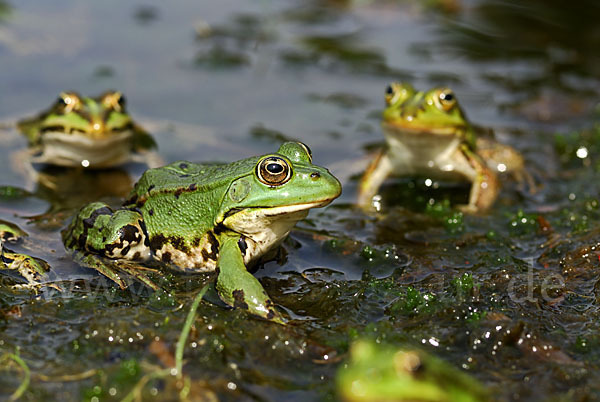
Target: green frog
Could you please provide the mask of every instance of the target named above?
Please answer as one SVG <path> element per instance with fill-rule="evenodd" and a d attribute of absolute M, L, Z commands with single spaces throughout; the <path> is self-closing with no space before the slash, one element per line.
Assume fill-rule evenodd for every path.
<path fill-rule="evenodd" d="M 358 204 L 364 207 L 369 207 L 376 203 L 376 195 L 381 185 L 388 176 L 424 175 L 432 179 L 467 181 L 471 183 L 471 187 L 468 204 L 460 208 L 467 212 L 474 213 L 484 211 L 491 207 L 497 197 L 500 187 L 497 173 L 507 172 L 512 174 L 520 181 L 527 180 L 531 187 L 532 180 L 525 170 L 522 156 L 513 148 L 487 138 L 477 138 L 474 127 L 470 124 L 451 89 L 447 88 L 435 88 L 425 92 L 415 90 L 411 85 L 404 83 L 393 83 L 387 87 L 385 97 L 387 106 L 383 113 L 382 127 L 386 140 L 386 149 L 380 152 L 368 167 L 359 184 Z"/>
<path fill-rule="evenodd" d="M 337 386 L 338 392 L 344 401 L 425 401 L 436 402 L 443 401 L 472 402 L 489 400 L 489 395 L 485 388 L 475 379 L 445 362 L 418 349 L 400 348 L 367 340 L 358 340 L 351 345 L 349 362 L 340 369 L 337 375 Z"/>
<path fill-rule="evenodd" d="M 327 169 L 313 164 L 310 150 L 302 143 L 288 142 L 281 145 L 276 153 L 254 157 L 223 165 L 205 165 L 182 161 L 146 171 L 134 187 L 128 199 L 121 208 L 113 209 L 101 202 L 95 202 L 83 207 L 63 233 L 64 245 L 82 265 L 96 269 L 123 288 L 126 284 L 117 272 L 121 271 L 132 275 L 150 286 L 155 287 L 138 263 L 154 259 L 180 270 L 191 272 L 217 271 L 216 289 L 222 300 L 230 306 L 243 308 L 256 315 L 280 323 L 284 321 L 260 283 L 246 268 L 264 258 L 279 245 L 298 221 L 306 217 L 309 209 L 326 205 L 341 194 L 341 184 Z"/>
<path fill-rule="evenodd" d="M 126 110 L 125 98 L 120 91 L 109 91 L 97 97 L 83 97 L 75 92 L 62 92 L 55 103 L 47 110 L 35 117 L 17 121 L 17 127 L 27 138 L 29 146 L 27 152 L 31 163 L 42 163 L 66 167 L 80 167 L 96 169 L 113 167 L 131 161 L 145 163 L 151 167 L 159 165 L 160 160 L 155 153 L 151 152 L 156 146 L 154 139 L 142 128 L 136 124 Z"/>
<path fill-rule="evenodd" d="M 16 253 L 4 247 L 4 242 L 16 242 L 27 236 L 27 233 L 14 224 L 0 219 L 0 269 L 16 271 L 28 282 L 20 287 L 37 288 L 42 280 L 46 279 L 50 267 L 45 261 L 20 253 Z"/>

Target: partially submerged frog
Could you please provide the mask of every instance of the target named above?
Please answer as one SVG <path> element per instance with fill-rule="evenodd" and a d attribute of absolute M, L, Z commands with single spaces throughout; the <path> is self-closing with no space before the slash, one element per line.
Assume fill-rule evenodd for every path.
<path fill-rule="evenodd" d="M 149 259 L 159 260 L 175 268 L 189 272 L 217 271 L 216 288 L 222 300 L 230 306 L 245 308 L 254 314 L 278 322 L 284 321 L 259 282 L 245 267 L 255 263 L 277 247 L 297 222 L 307 216 L 309 209 L 326 205 L 341 194 L 341 183 L 326 169 L 312 164 L 312 155 L 303 143 L 287 142 L 282 145 L 276 153 L 254 157 L 223 165 L 203 165 L 182 161 L 146 171 L 134 188 L 124 206 L 115 210 L 100 202 L 91 203 L 81 209 L 68 228 L 63 231 L 63 240 L 66 247 L 82 265 L 94 268 L 123 287 L 127 286 L 117 271 L 125 271 L 155 288 L 138 264 Z"/>
<path fill-rule="evenodd" d="M 30 162 L 48 164 L 67 167 L 104 168 L 113 167 L 132 161 L 144 163 L 151 167 L 156 166 L 161 161 L 152 151 L 156 146 L 154 139 L 131 118 L 126 109 L 124 96 L 119 91 L 109 91 L 95 98 L 81 96 L 74 92 L 62 92 L 55 103 L 47 110 L 35 117 L 17 121 L 17 127 L 27 138 L 29 145 Z"/>
<path fill-rule="evenodd" d="M 497 175 L 500 171 L 514 174 L 518 180 L 528 179 L 530 186 L 532 181 L 525 170 L 522 156 L 513 148 L 486 138 L 477 138 L 474 127 L 470 124 L 458 103 L 455 94 L 448 88 L 435 88 L 426 92 L 416 91 L 411 85 L 403 83 L 393 83 L 387 87 L 385 97 L 387 106 L 383 113 L 382 127 L 386 140 L 387 148 L 379 154 L 369 166 L 360 181 L 358 203 L 364 207 L 370 206 L 381 185 L 388 176 L 424 175 L 432 179 L 468 181 L 471 185 L 468 204 L 461 208 L 467 212 L 480 212 L 490 208 L 497 197 L 500 187 Z"/>
<path fill-rule="evenodd" d="M 20 287 L 34 288 L 38 287 L 41 281 L 46 278 L 50 267 L 46 262 L 40 259 L 32 257 L 26 254 L 16 253 L 4 247 L 5 242 L 15 242 L 27 236 L 27 233 L 14 224 L 0 219 L 0 269 L 7 270 L 16 271 L 25 279 L 26 283 Z"/>
<path fill-rule="evenodd" d="M 425 401 L 436 402 L 443 401 L 466 402 L 484 401 L 489 400 L 489 395 L 483 386 L 476 380 L 460 370 L 437 358 L 417 349 L 400 348 L 367 340 L 360 340 L 352 344 L 350 351 L 350 358 L 348 364 L 340 368 L 337 377 L 337 386 L 338 392 L 344 401 Z"/>

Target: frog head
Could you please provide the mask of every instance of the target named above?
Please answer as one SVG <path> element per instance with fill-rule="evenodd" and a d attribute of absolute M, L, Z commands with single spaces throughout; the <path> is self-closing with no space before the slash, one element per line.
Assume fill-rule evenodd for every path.
<path fill-rule="evenodd" d="M 117 91 L 109 91 L 95 98 L 81 96 L 75 92 L 62 92 L 56 101 L 48 110 L 33 118 L 23 120 L 17 123 L 18 127 L 25 135 L 32 145 L 37 145 L 45 134 L 54 133 L 71 135 L 75 134 L 95 139 L 101 139 L 134 129 L 134 123 L 126 111 L 124 95 Z"/>
<path fill-rule="evenodd" d="M 51 107 L 36 117 L 24 119 L 17 123 L 17 128 L 27 137 L 32 155 L 31 162 L 70 167 L 82 166 L 94 169 L 112 167 L 134 160 L 152 163 L 147 152 L 156 147 L 156 143 L 150 134 L 134 122 L 125 109 L 125 99 L 119 91 L 109 91 L 95 98 L 83 97 L 74 92 L 63 92 Z"/>
<path fill-rule="evenodd" d="M 400 347 L 367 339 L 360 339 L 351 345 L 348 362 L 341 366 L 337 375 L 337 387 L 343 400 L 355 401 L 485 401 L 490 399 L 487 389 L 473 377 L 449 364 L 441 359 L 417 349 L 406 347 Z"/>
<path fill-rule="evenodd" d="M 310 150 L 306 145 L 296 142 L 287 142 L 282 145 L 277 152 L 248 160 L 250 172 L 233 180 L 223 198 L 217 220 L 228 229 L 243 235 L 247 243 L 244 247 L 248 249 L 248 260 L 252 260 L 252 256 L 259 256 L 282 240 L 289 232 L 296 222 L 306 217 L 310 208 L 325 206 L 341 194 L 341 184 L 327 169 L 313 164 Z"/>
<path fill-rule="evenodd" d="M 474 147 L 473 131 L 452 90 L 445 87 L 434 88 L 426 92 L 416 91 L 410 84 L 402 83 L 391 83 L 386 89 L 385 98 L 387 106 L 383 113 L 383 120 L 382 125 L 387 136 L 401 135 L 405 136 L 416 135 L 434 137 L 432 140 L 444 138 L 459 138 Z"/>

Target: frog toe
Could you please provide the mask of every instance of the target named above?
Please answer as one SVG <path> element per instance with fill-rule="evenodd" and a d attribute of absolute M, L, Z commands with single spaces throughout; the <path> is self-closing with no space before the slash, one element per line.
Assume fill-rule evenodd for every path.
<path fill-rule="evenodd" d="M 247 296 L 243 289 L 237 289 L 232 292 L 234 302 L 233 306 L 236 308 L 241 308 L 247 310 L 251 313 L 262 317 L 268 320 L 280 323 L 284 323 L 285 321 L 283 317 L 276 309 L 274 302 L 268 297 L 264 291 L 260 292 L 262 294 L 256 295 L 249 295 Z"/>
<path fill-rule="evenodd" d="M 109 260 L 93 254 L 75 252 L 73 257 L 81 266 L 93 269 L 117 284 L 123 290 L 129 286 L 132 278 L 141 282 L 153 290 L 159 289 L 159 286 L 146 275 L 145 271 L 154 271 L 153 269 L 142 267 L 136 264 L 121 261 Z"/>
<path fill-rule="evenodd" d="M 224 274 L 220 273 L 217 279 L 216 288 L 220 298 L 223 302 L 232 307 L 245 310 L 252 314 L 276 323 L 285 324 L 285 320 L 281 314 L 277 310 L 274 303 L 267 295 L 259 281 L 249 273 L 243 286 L 238 282 L 232 287 Z"/>

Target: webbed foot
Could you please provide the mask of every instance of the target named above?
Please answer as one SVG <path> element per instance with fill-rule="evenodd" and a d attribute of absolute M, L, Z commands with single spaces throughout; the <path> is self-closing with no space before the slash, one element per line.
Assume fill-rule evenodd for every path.
<path fill-rule="evenodd" d="M 146 275 L 146 272 L 154 272 L 155 270 L 150 268 L 144 267 L 138 264 L 127 261 L 113 260 L 89 253 L 78 251 L 73 251 L 72 258 L 80 265 L 84 267 L 94 269 L 117 284 L 122 289 L 126 289 L 129 285 L 127 278 L 132 278 L 138 280 L 154 290 L 161 288 L 155 282 Z"/>

